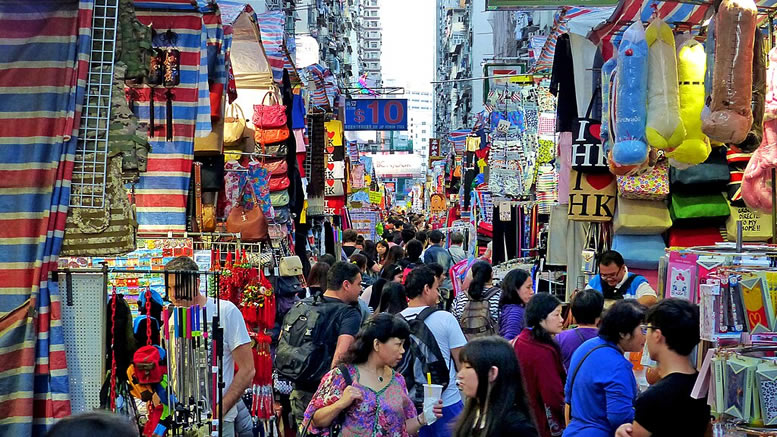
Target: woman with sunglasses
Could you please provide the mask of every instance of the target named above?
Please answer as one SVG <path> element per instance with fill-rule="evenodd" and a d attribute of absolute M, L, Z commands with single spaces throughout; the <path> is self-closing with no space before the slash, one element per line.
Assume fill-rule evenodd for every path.
<path fill-rule="evenodd" d="M 645 343 L 647 327 L 643 324 L 647 308 L 634 299 L 618 300 L 605 314 L 600 323 L 599 335 L 583 343 L 572 355 L 565 387 L 566 411 L 569 423 L 563 434 L 566 437 L 611 437 L 622 423 L 632 423 L 634 416 L 634 403 L 638 393 L 637 383 L 632 370 L 632 365 L 624 356 L 624 352 L 642 352 Z"/>

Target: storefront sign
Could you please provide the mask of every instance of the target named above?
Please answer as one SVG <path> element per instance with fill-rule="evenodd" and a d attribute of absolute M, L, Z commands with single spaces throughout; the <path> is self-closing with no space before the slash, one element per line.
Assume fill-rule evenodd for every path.
<path fill-rule="evenodd" d="M 430 162 L 436 158 L 441 157 L 440 142 L 439 138 L 429 138 L 429 158 Z"/>
<path fill-rule="evenodd" d="M 349 131 L 356 130 L 396 130 L 403 131 L 408 129 L 408 122 L 407 99 L 347 99 L 345 107 L 345 130 Z"/>
<path fill-rule="evenodd" d="M 619 0 L 486 0 L 486 10 L 511 10 L 525 8 L 554 9 L 566 6 L 588 7 L 595 6 L 616 6 Z"/>
<path fill-rule="evenodd" d="M 616 185 L 614 176 L 609 173 L 592 174 L 579 172 L 572 170 L 570 176 L 570 185 L 568 211 L 569 220 L 580 221 L 611 221 L 615 210 Z"/>

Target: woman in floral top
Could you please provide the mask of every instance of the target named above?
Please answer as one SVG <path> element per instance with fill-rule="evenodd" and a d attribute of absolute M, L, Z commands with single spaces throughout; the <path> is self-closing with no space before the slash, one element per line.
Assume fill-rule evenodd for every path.
<path fill-rule="evenodd" d="M 319 387 L 305 413 L 302 428 L 314 435 L 329 436 L 329 428 L 334 423 L 342 423 L 341 437 L 403 437 L 417 434 L 420 428 L 427 424 L 427 416 L 432 420 L 442 416 L 442 402 L 435 406 L 433 410 L 419 416 L 408 394 L 404 378 L 393 370 L 402 358 L 405 340 L 409 337 L 410 327 L 401 317 L 383 313 L 372 316 L 359 332 L 346 360 L 348 364 L 334 368 L 324 376 Z M 341 369 L 348 370 L 353 385 L 348 385 Z"/>

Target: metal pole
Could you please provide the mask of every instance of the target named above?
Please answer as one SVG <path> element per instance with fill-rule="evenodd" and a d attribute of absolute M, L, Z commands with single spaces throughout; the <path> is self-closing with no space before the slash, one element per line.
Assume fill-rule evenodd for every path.
<path fill-rule="evenodd" d="M 737 223 L 736 247 L 736 251 L 741 254 L 743 250 L 743 224 L 741 220 L 738 220 Z"/>

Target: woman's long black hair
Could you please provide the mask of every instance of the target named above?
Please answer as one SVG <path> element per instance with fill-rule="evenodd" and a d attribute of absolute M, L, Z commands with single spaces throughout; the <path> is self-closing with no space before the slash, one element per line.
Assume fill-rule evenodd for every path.
<path fill-rule="evenodd" d="M 376 247 L 377 261 L 382 264 L 388 255 L 388 252 L 390 248 L 389 242 L 384 239 L 385 240 L 381 240 L 376 243 Z M 386 250 L 383 255 L 381 255 L 377 254 L 377 246 L 381 246 L 385 247 Z"/>
<path fill-rule="evenodd" d="M 377 309 L 380 303 L 383 290 L 387 283 L 392 282 L 395 276 L 403 270 L 398 265 L 394 264 L 391 264 L 384 267 L 380 276 L 372 286 L 372 292 L 368 305 L 370 308 Z"/>
<path fill-rule="evenodd" d="M 476 338 L 469 342 L 462 350 L 460 354 L 460 362 L 469 364 L 477 374 L 478 380 L 477 395 L 469 399 L 456 425 L 454 437 L 495 437 L 500 422 L 517 410 L 525 416 L 526 420 L 531 421 L 531 416 L 529 410 L 519 366 L 513 347 L 505 339 L 495 336 Z M 481 432 L 480 426 L 476 426 L 476 416 L 486 412 L 485 425 Z M 489 383 L 489 372 L 492 367 L 498 367 L 497 377 L 493 383 Z"/>
<path fill-rule="evenodd" d="M 556 297 L 548 293 L 539 293 L 534 295 L 527 306 L 525 314 L 526 327 L 531 328 L 531 334 L 536 340 L 549 345 L 560 351 L 558 344 L 553 339 L 551 334 L 540 325 L 540 322 L 547 318 L 549 314 L 553 312 L 561 303 Z"/>
<path fill-rule="evenodd" d="M 492 279 L 492 275 L 493 271 L 490 263 L 483 261 L 477 261 L 471 266 L 472 276 L 472 280 L 467 291 L 469 298 L 473 300 L 482 300 L 485 294 L 485 287 Z"/>
<path fill-rule="evenodd" d="M 401 246 L 395 245 L 390 248 L 387 253 L 385 260 L 384 266 L 392 264 L 398 264 L 405 256 L 405 251 Z"/>
<path fill-rule="evenodd" d="M 374 314 L 366 321 L 357 334 L 354 341 L 345 357 L 344 362 L 348 364 L 362 364 L 366 362 L 370 354 L 374 349 L 374 340 L 378 340 L 381 343 L 386 343 L 392 338 L 398 338 L 404 342 L 410 336 L 410 328 L 407 322 L 400 316 L 387 313 Z"/>
<path fill-rule="evenodd" d="M 393 282 L 387 282 L 382 290 L 379 307 L 375 312 L 387 312 L 391 314 L 397 314 L 408 307 L 407 299 L 404 287 L 404 285 Z"/>
<path fill-rule="evenodd" d="M 525 303 L 521 300 L 518 289 L 520 289 L 530 276 L 528 271 L 521 269 L 513 269 L 505 275 L 500 284 L 500 287 L 502 291 L 499 306 L 501 308 L 506 305 L 511 304 L 516 304 L 521 306 L 525 306 Z"/>

